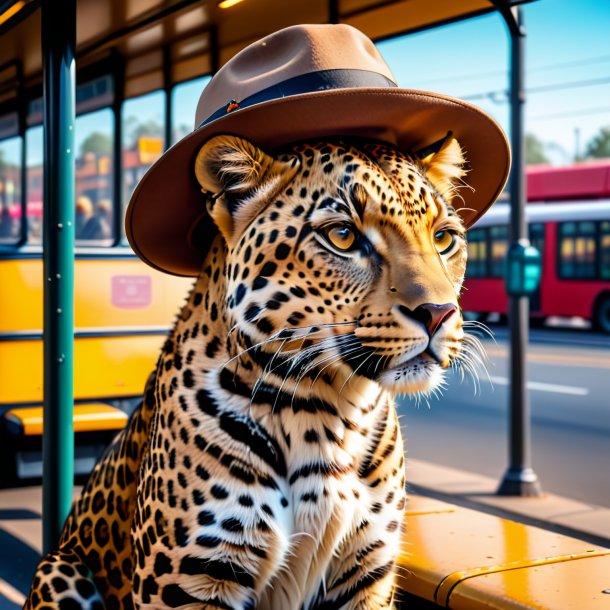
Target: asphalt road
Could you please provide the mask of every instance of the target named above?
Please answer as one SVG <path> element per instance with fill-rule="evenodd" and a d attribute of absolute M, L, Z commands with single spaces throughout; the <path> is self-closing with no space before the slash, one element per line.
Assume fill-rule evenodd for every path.
<path fill-rule="evenodd" d="M 532 464 L 544 490 L 582 501 L 610 507 L 610 337 L 585 330 L 540 329 L 531 331 L 527 371 L 532 417 Z M 508 465 L 508 330 L 504 327 L 491 327 L 497 342 L 484 340 L 489 359 L 488 368 L 489 378 L 483 371 L 480 376 L 480 388 L 477 393 L 472 382 L 462 382 L 457 374 L 450 375 L 448 386 L 442 396 L 417 405 L 411 399 L 400 399 L 399 406 L 407 456 L 495 477 L 500 480 Z"/>

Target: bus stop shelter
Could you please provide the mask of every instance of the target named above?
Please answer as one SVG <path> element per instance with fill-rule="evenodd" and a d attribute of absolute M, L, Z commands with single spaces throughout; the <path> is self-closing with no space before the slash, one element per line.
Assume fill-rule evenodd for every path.
<path fill-rule="evenodd" d="M 524 91 L 523 87 L 525 31 L 519 6 L 529 0 L 305 0 L 282 2 L 275 0 L 207 2 L 188 0 L 124 2 L 119 0 L 10 0 L 0 3 L 0 111 L 16 113 L 18 134 L 25 135 L 27 101 L 43 92 L 45 144 L 44 203 L 44 276 L 45 280 L 44 349 L 45 366 L 44 491 L 44 549 L 54 546 L 70 506 L 72 490 L 73 404 L 73 364 L 74 150 L 75 80 L 107 73 L 114 77 L 110 103 L 118 118 L 122 100 L 161 88 L 169 92 L 173 84 L 215 71 L 239 50 L 268 33 L 293 24 L 322 22 L 343 23 L 355 26 L 376 41 L 429 29 L 497 11 L 504 19 L 510 39 L 510 136 L 513 153 L 511 180 L 511 243 L 526 246 L 523 121 Z M 514 294 L 510 299 L 511 351 L 510 415 L 510 464 L 498 493 L 516 495 L 536 495 L 540 489 L 529 459 L 529 410 L 524 366 L 528 327 L 528 296 Z M 121 121 L 115 124 L 115 177 L 120 175 Z M 165 115 L 172 115 L 172 96 L 166 95 Z M 120 200 L 120 180 L 115 180 L 114 195 Z"/>

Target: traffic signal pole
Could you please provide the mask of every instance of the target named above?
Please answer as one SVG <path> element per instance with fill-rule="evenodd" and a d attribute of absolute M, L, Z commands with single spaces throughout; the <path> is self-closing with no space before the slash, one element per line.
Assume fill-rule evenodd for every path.
<path fill-rule="evenodd" d="M 44 173 L 43 246 L 44 300 L 44 421 L 43 444 L 43 554 L 57 546 L 63 524 L 71 507 L 73 488 L 74 437 L 73 426 L 74 241 L 75 171 L 74 133 L 75 115 L 75 75 L 74 56 L 76 21 L 75 0 L 42 0 L 43 99 L 44 109 Z"/>
<path fill-rule="evenodd" d="M 529 397 L 527 389 L 526 357 L 529 329 L 529 295 L 509 295 L 509 316 L 511 355 L 510 362 L 509 407 L 509 465 L 498 490 L 498 495 L 525 496 L 541 496 L 541 488 L 536 474 L 531 466 L 531 418 Z M 521 9 L 517 7 L 509 8 L 503 0 L 492 0 L 507 23 L 510 35 L 510 98 L 511 110 L 510 121 L 512 154 L 513 158 L 510 182 L 511 211 L 510 216 L 510 234 L 511 248 L 529 246 L 528 232 L 525 214 L 526 197 L 524 132 L 523 121 L 525 97 L 524 72 L 525 31 Z"/>

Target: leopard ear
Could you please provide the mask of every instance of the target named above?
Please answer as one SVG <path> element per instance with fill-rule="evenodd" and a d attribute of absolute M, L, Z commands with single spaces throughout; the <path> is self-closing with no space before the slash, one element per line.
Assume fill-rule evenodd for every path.
<path fill-rule="evenodd" d="M 460 145 L 455 138 L 449 137 L 443 143 L 438 150 L 427 155 L 420 160 L 426 175 L 434 187 L 448 202 L 452 200 L 458 186 L 463 183 L 462 178 L 466 175 L 467 171 L 464 167 L 466 160 Z"/>
<path fill-rule="evenodd" d="M 195 163 L 195 173 L 202 190 L 208 194 L 207 209 L 230 247 L 234 245 L 250 222 L 264 209 L 296 173 L 299 163 L 298 157 L 283 155 L 281 160 L 267 154 L 255 145 L 245 139 L 234 136 L 219 135 L 206 142 L 198 153 Z"/>

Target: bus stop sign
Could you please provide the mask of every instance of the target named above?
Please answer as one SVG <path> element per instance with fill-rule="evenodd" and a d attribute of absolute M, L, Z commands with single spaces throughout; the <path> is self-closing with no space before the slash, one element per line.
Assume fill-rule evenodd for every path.
<path fill-rule="evenodd" d="M 510 246 L 507 257 L 506 288 L 509 295 L 514 296 L 525 296 L 530 295 L 535 292 L 539 285 L 541 276 L 541 255 L 539 250 L 525 242 L 517 242 Z"/>

